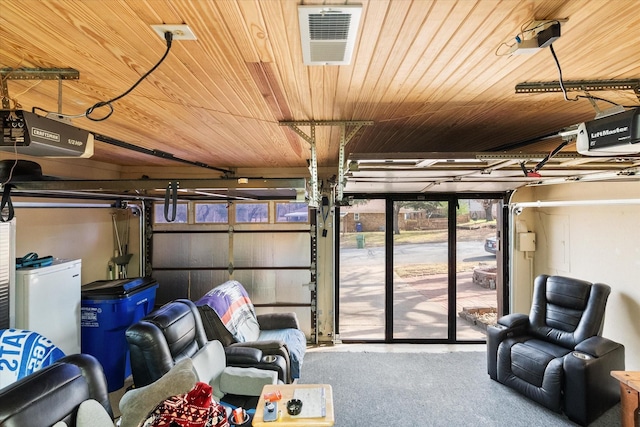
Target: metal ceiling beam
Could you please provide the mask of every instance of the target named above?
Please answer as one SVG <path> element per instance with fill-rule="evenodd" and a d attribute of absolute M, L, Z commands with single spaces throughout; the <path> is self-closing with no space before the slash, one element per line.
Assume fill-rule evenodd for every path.
<path fill-rule="evenodd" d="M 12 189 L 12 195 L 18 195 L 22 197 L 47 198 L 56 199 L 98 200 L 121 200 L 125 199 L 130 200 L 134 199 L 137 200 L 164 201 L 164 196 L 157 195 L 152 196 L 136 193 L 109 193 L 101 192 L 81 191 L 75 190 L 71 191 L 61 190 L 42 190 L 30 191 L 26 190 Z"/>
<path fill-rule="evenodd" d="M 512 159 L 508 160 L 497 160 L 492 162 L 484 169 L 482 171 L 483 174 L 490 174 L 495 170 L 501 169 L 513 166 L 517 163 L 518 163 L 518 160 L 515 160 Z"/>
<path fill-rule="evenodd" d="M 601 91 L 624 90 L 632 90 L 640 98 L 640 79 L 624 79 L 620 80 L 591 80 L 563 81 L 563 85 L 567 91 Z M 562 87 L 558 81 L 552 81 L 550 82 L 528 82 L 518 83 L 515 88 L 515 93 L 535 93 L 562 92 Z"/>
<path fill-rule="evenodd" d="M 448 166 L 444 163 L 443 164 L 430 166 L 429 168 L 417 169 L 413 169 L 386 167 L 366 167 L 356 170 L 348 172 L 347 176 L 355 176 L 370 173 L 399 173 L 407 175 L 419 175 L 423 173 L 449 171 L 453 172 L 468 171 L 475 171 L 487 173 L 491 171 L 521 171 L 520 164 L 502 165 L 498 167 L 493 167 L 486 164 L 482 164 L 474 165 L 464 164 Z M 556 163 L 548 163 L 544 168 L 545 171 L 556 171 L 573 170 L 580 171 L 599 170 L 603 169 L 610 170 L 622 170 L 634 166 L 634 162 L 622 162 L 620 163 L 594 163 L 575 165 L 569 167 Z"/>
<path fill-rule="evenodd" d="M 345 161 L 345 146 L 353 137 L 362 126 L 369 125 L 373 125 L 374 121 L 281 121 L 279 126 L 288 126 L 297 134 L 310 144 L 311 152 L 311 162 L 309 166 L 311 177 L 310 181 L 311 191 L 309 206 L 317 208 L 320 204 L 320 194 L 319 183 L 317 175 L 317 158 L 315 128 L 317 126 L 341 126 L 341 133 L 339 153 L 339 176 L 337 186 L 337 199 L 342 200 L 345 181 L 344 177 Z M 308 135 L 298 127 L 301 126 L 309 126 L 311 135 Z M 346 126 L 354 126 L 347 136 L 346 132 Z"/>
<path fill-rule="evenodd" d="M 526 165 L 539 162 L 548 157 L 548 154 L 536 153 L 475 153 L 469 152 L 455 153 L 398 153 L 352 154 L 350 158 L 350 169 L 347 174 L 349 179 L 361 179 L 363 175 L 388 174 L 400 174 L 413 177 L 419 176 L 421 172 L 432 173 L 456 173 L 468 171 L 487 176 L 498 170 L 507 172 L 517 170 L 522 163 Z M 544 170 L 550 173 L 555 173 L 565 171 L 569 173 L 581 173 L 603 170 L 608 170 L 622 173 L 640 164 L 640 156 L 610 157 L 601 157 L 583 156 L 577 153 L 559 153 L 547 161 Z M 428 167 L 414 167 L 417 161 L 421 163 L 428 162 Z"/>
<path fill-rule="evenodd" d="M 367 123 L 373 124 L 373 122 L 356 122 L 348 135 L 345 135 L 346 131 L 346 125 L 341 125 L 341 135 L 339 151 L 339 162 L 338 179 L 336 197 L 337 200 L 342 201 L 344 197 L 344 187 L 346 183 L 345 174 L 345 169 L 347 166 L 345 156 L 345 148 L 348 143 L 358 131 L 363 126 Z"/>
<path fill-rule="evenodd" d="M 3 80 L 56 80 L 60 79 L 65 80 L 75 80 L 79 79 L 79 71 L 72 68 L 0 68 L 0 74 Z"/>
<path fill-rule="evenodd" d="M 349 126 L 355 126 L 372 125 L 375 123 L 372 121 L 346 121 L 342 120 L 334 121 L 315 121 L 282 121 L 278 123 L 282 126 L 340 126 L 344 125 Z"/>
<path fill-rule="evenodd" d="M 7 83 L 8 80 L 59 80 L 59 105 L 61 96 L 61 80 L 79 80 L 79 71 L 72 68 L 2 68 L 0 71 L 0 79 L 1 83 L 0 92 L 2 99 L 2 109 L 10 109 L 10 98 Z"/>
<path fill-rule="evenodd" d="M 353 153 L 349 156 L 351 160 L 401 160 L 412 161 L 428 159 L 444 160 L 453 159 L 469 159 L 498 160 L 502 159 L 507 160 L 541 159 L 547 156 L 549 153 L 518 153 L 496 152 L 407 152 L 405 153 L 396 152 L 392 153 Z M 586 157 L 576 153 L 560 153 L 554 158 L 581 158 Z"/>
<path fill-rule="evenodd" d="M 263 189 L 306 189 L 306 180 L 302 178 L 249 178 L 248 184 L 239 184 L 237 179 L 145 179 L 123 180 L 55 180 L 16 182 L 11 183 L 17 190 L 32 191 L 46 190 L 109 191 L 164 190 L 169 182 L 178 181 L 180 189 L 188 189 L 202 191 L 228 189 L 240 190 Z"/>

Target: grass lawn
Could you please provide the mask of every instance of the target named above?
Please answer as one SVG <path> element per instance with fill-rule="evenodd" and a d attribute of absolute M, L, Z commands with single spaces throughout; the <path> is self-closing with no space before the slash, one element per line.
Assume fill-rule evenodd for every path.
<path fill-rule="evenodd" d="M 448 265 L 445 263 L 434 263 L 432 264 L 417 264 L 401 265 L 394 268 L 394 272 L 402 278 L 408 278 L 419 277 L 427 275 L 444 274 L 448 273 Z M 478 267 L 478 262 L 458 262 L 456 266 L 456 273 L 468 272 L 472 272 L 475 267 Z"/>
<path fill-rule="evenodd" d="M 458 241 L 483 241 L 487 237 L 496 234 L 496 220 L 490 222 L 482 221 L 474 221 L 464 224 L 459 224 L 457 228 L 457 237 Z M 429 243 L 446 242 L 448 238 L 448 234 L 446 229 L 435 230 L 401 231 L 401 233 L 393 236 L 394 244 L 410 244 Z M 357 248 L 357 243 L 356 236 L 360 235 L 364 236 L 365 242 L 365 247 L 380 247 L 384 246 L 385 236 L 385 232 L 381 231 L 376 232 L 344 233 L 340 234 L 340 248 Z"/>

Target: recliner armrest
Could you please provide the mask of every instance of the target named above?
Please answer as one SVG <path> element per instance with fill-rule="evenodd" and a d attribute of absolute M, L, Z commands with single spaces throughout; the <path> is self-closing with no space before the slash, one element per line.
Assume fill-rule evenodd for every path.
<path fill-rule="evenodd" d="M 251 341 L 240 343 L 235 343 L 228 346 L 233 348 L 240 347 L 248 347 L 260 349 L 264 354 L 277 354 L 287 349 L 286 343 L 281 340 L 263 340 L 259 341 Z"/>
<path fill-rule="evenodd" d="M 498 319 L 497 324 L 501 325 L 511 329 L 520 328 L 526 328 L 529 323 L 529 318 L 526 314 L 518 313 L 506 315 Z"/>
<path fill-rule="evenodd" d="M 593 336 L 576 345 L 573 351 L 566 355 L 563 360 L 564 378 L 564 411 L 568 418 L 579 425 L 588 425 L 620 400 L 619 382 L 609 374 L 612 370 L 625 370 L 625 357 L 623 345 L 599 336 Z"/>
<path fill-rule="evenodd" d="M 620 347 L 622 344 L 616 342 L 600 336 L 593 336 L 583 341 L 575 346 L 574 350 L 583 353 L 587 354 L 593 357 L 599 358 Z"/>
<path fill-rule="evenodd" d="M 245 363 L 233 363 L 228 356 L 227 365 L 244 366 L 254 366 L 263 369 L 268 369 L 277 368 L 280 372 L 279 377 L 284 383 L 292 383 L 291 372 L 291 362 L 288 348 L 284 342 L 279 340 L 267 340 L 265 341 L 255 341 L 243 343 L 235 343 L 224 349 L 234 349 L 247 348 L 260 350 L 262 355 L 262 359 L 269 355 L 274 356 L 280 359 L 273 362 L 263 360 L 257 364 L 253 362 Z"/>
<path fill-rule="evenodd" d="M 257 319 L 261 330 L 286 329 L 291 328 L 296 329 L 300 329 L 299 323 L 296 314 L 293 312 L 288 312 L 284 313 L 272 313 L 257 315 Z"/>
<path fill-rule="evenodd" d="M 487 370 L 490 378 L 497 381 L 497 355 L 499 344 L 507 338 L 520 335 L 526 331 L 529 324 L 529 317 L 521 313 L 515 313 L 499 318 L 496 325 L 489 325 L 486 330 L 487 342 Z"/>
<path fill-rule="evenodd" d="M 259 363 L 262 360 L 263 352 L 259 349 L 251 347 L 233 346 L 231 347 L 226 347 L 225 352 L 228 366 L 232 366 L 237 364 L 242 365 L 247 365 Z"/>
<path fill-rule="evenodd" d="M 265 370 L 253 368 L 249 368 L 227 367 L 216 382 L 214 382 L 214 387 L 219 388 L 222 393 L 250 396 L 260 396 L 264 385 L 274 384 L 278 384 L 278 377 L 276 371 Z"/>

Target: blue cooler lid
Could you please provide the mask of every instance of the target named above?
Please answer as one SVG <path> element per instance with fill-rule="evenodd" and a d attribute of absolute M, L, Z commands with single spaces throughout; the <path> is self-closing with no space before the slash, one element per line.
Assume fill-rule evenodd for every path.
<path fill-rule="evenodd" d="M 82 297 L 99 298 L 105 298 L 124 297 L 146 289 L 157 284 L 156 280 L 150 277 L 141 277 L 137 278 L 133 278 L 110 280 L 100 280 L 82 286 L 81 291 Z"/>

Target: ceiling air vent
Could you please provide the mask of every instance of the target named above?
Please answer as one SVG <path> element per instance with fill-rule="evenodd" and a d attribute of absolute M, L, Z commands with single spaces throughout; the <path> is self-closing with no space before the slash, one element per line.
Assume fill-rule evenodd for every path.
<path fill-rule="evenodd" d="M 304 65 L 348 65 L 351 61 L 354 45 L 362 10 L 362 5 L 349 5 L 330 7 L 302 5 L 298 7 Z"/>

